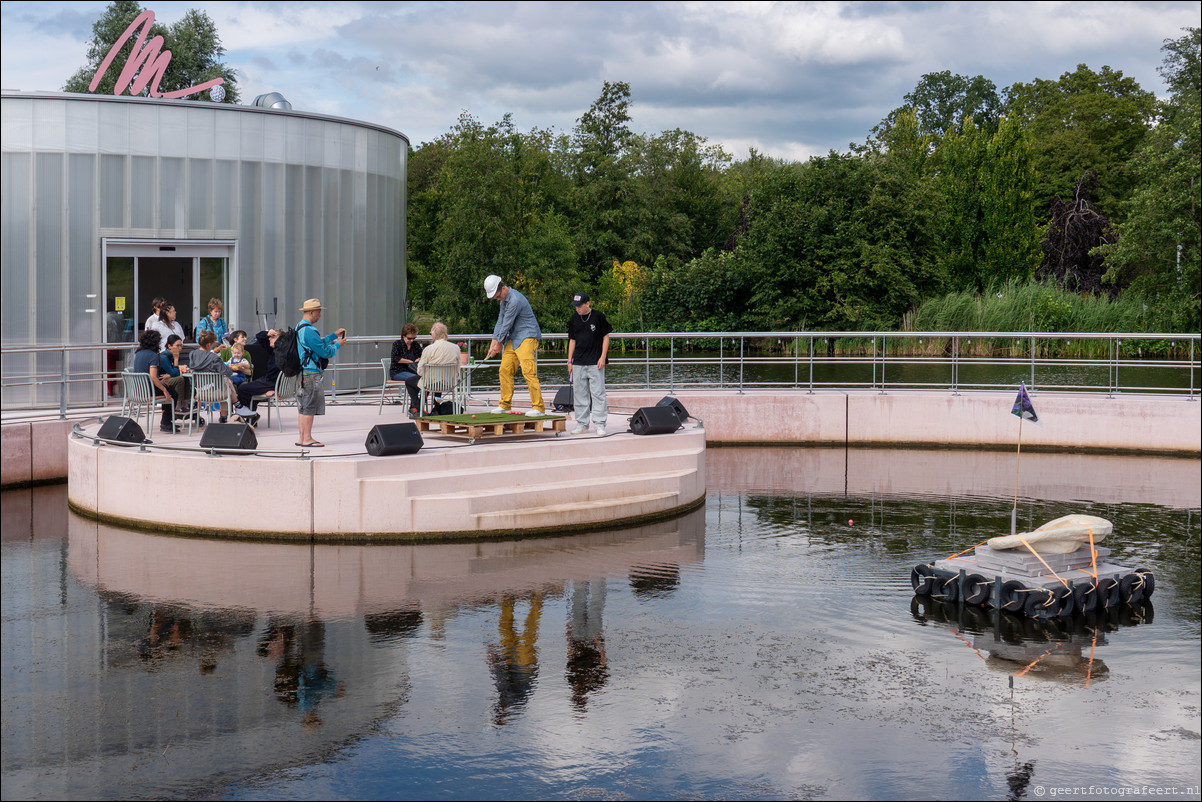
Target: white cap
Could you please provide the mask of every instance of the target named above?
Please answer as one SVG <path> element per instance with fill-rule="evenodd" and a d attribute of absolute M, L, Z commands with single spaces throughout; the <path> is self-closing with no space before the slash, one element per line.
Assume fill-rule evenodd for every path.
<path fill-rule="evenodd" d="M 498 290 L 502 284 L 502 279 L 496 275 L 488 275 L 484 282 L 484 286 L 487 298 L 491 299 L 494 298 Z"/>

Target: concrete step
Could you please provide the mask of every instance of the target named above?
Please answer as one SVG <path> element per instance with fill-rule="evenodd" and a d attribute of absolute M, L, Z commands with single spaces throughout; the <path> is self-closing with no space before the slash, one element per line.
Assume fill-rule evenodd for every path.
<path fill-rule="evenodd" d="M 411 519 L 416 529 L 436 529 L 450 517 L 470 517 L 474 515 L 550 507 L 559 504 L 591 504 L 658 493 L 679 493 L 681 486 L 694 471 L 686 469 L 608 477 L 589 477 L 570 480 L 545 481 L 536 485 L 498 487 L 486 490 L 472 488 L 470 492 L 454 492 L 412 497 L 410 501 Z"/>
<path fill-rule="evenodd" d="M 600 454 L 575 450 L 565 451 L 548 460 L 535 460 L 535 454 L 527 454 L 515 461 L 513 452 L 497 454 L 494 462 L 411 473 L 359 476 L 359 482 L 367 484 L 382 483 L 392 485 L 399 497 L 447 496 L 460 495 L 466 492 L 481 493 L 496 489 L 511 491 L 516 487 L 539 486 L 584 469 L 591 478 L 601 480 L 612 477 L 625 477 L 635 474 L 659 473 L 695 469 L 699 448 L 688 448 L 670 451 Z"/>
<path fill-rule="evenodd" d="M 539 529 L 560 526 L 566 527 L 590 523 L 600 520 L 617 520 L 625 518 L 652 514 L 679 506 L 679 494 L 674 492 L 663 492 L 592 501 L 578 501 L 502 511 L 479 513 L 472 516 L 479 531 Z M 601 510 L 605 514 L 599 517 Z"/>

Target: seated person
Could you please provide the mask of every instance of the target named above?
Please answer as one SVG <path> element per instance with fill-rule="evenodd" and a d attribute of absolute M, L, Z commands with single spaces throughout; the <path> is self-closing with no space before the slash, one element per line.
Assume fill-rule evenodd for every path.
<path fill-rule="evenodd" d="M 419 377 L 424 376 L 426 367 L 432 365 L 460 365 L 460 348 L 448 341 L 448 330 L 445 324 L 436 321 L 431 328 L 432 343 L 423 352 L 417 365 L 417 371 Z M 424 388 L 424 380 L 419 378 L 419 386 Z"/>
<path fill-rule="evenodd" d="M 256 396 L 274 396 L 275 386 L 280 372 L 275 363 L 274 352 L 274 344 L 280 332 L 274 329 L 259 332 L 256 336 L 256 344 L 268 354 L 265 373 L 261 377 L 239 384 L 236 388 L 238 403 L 234 410 L 234 414 L 239 415 L 253 426 L 257 424 L 260 415 L 253 410 L 257 405 Z"/>
<path fill-rule="evenodd" d="M 389 373 L 391 379 L 404 382 L 408 391 L 411 417 L 417 414 L 419 404 L 418 375 L 415 367 L 422 355 L 422 348 L 416 341 L 418 330 L 414 324 L 405 324 L 402 329 L 402 338 L 394 342 L 391 353 L 391 361 Z"/>
<path fill-rule="evenodd" d="M 181 416 L 187 413 L 191 396 L 191 384 L 186 375 L 189 370 L 188 366 L 180 364 L 183 344 L 183 340 L 176 334 L 171 334 L 167 339 L 167 348 L 159 355 L 160 377 L 163 384 L 172 389 L 179 402 L 177 412 Z"/>
<path fill-rule="evenodd" d="M 159 350 L 161 338 L 160 332 L 150 328 L 139 336 L 139 346 L 133 357 L 132 372 L 149 374 L 155 396 L 175 400 L 177 393 L 162 382 Z M 174 423 L 171 417 L 171 407 L 164 403 L 159 431 L 175 432 Z"/>
<path fill-rule="evenodd" d="M 252 357 L 249 351 L 246 347 L 248 343 L 248 334 L 242 330 L 236 330 L 228 334 L 229 344 L 219 349 L 218 356 L 237 373 L 233 378 L 235 386 L 253 378 L 254 368 Z M 235 346 L 241 346 L 243 352 L 242 361 L 235 364 L 231 364 L 233 357 Z"/>
<path fill-rule="evenodd" d="M 217 340 L 216 336 L 212 331 L 204 330 L 198 336 L 198 348 L 190 355 L 189 366 L 192 373 L 216 373 L 225 377 L 226 399 L 235 398 L 235 389 L 229 378 L 234 374 L 230 367 L 226 365 L 214 351 Z M 219 403 L 220 423 L 226 423 L 228 418 L 229 400 Z"/>
<path fill-rule="evenodd" d="M 253 366 L 245 352 L 244 342 L 245 336 L 243 334 L 243 342 L 233 342 L 229 348 L 229 356 L 225 361 L 227 365 L 234 372 L 231 380 L 235 386 L 249 380 L 249 376 L 253 371 Z"/>

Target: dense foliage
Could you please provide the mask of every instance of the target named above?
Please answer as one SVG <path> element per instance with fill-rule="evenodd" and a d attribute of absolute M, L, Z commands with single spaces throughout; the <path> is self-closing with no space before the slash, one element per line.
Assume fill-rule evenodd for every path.
<path fill-rule="evenodd" d="M 1119 70 L 1081 66 L 1057 79 L 1015 84 L 1000 95 L 991 80 L 942 72 L 925 75 L 861 145 L 799 163 L 767 158 L 754 151 L 741 162 L 686 130 L 641 135 L 630 130 L 631 87 L 609 82 L 572 132 L 516 131 L 509 118 L 487 127 L 466 113 L 446 135 L 411 152 L 409 215 L 410 293 L 416 307 L 444 318 L 457 330 L 487 331 L 496 313 L 481 291 L 484 276 L 497 272 L 528 295 L 547 331 L 564 330 L 572 291 L 585 288 L 621 331 L 865 330 L 945 324 L 959 329 L 989 326 L 988 318 L 944 315 L 946 308 L 999 307 L 998 298 L 1026 299 L 1023 311 L 999 315 L 1003 328 L 1052 330 L 1085 321 L 1104 330 L 1199 330 L 1199 29 L 1166 43 L 1163 70 L 1173 94 L 1162 103 Z"/>

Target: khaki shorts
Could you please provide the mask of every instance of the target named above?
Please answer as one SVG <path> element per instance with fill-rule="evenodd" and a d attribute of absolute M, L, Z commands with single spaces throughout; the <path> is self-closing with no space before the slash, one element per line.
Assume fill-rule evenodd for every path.
<path fill-rule="evenodd" d="M 325 409 L 324 384 L 324 374 L 318 373 L 316 374 L 304 374 L 297 390 L 298 415 L 324 415 Z"/>

